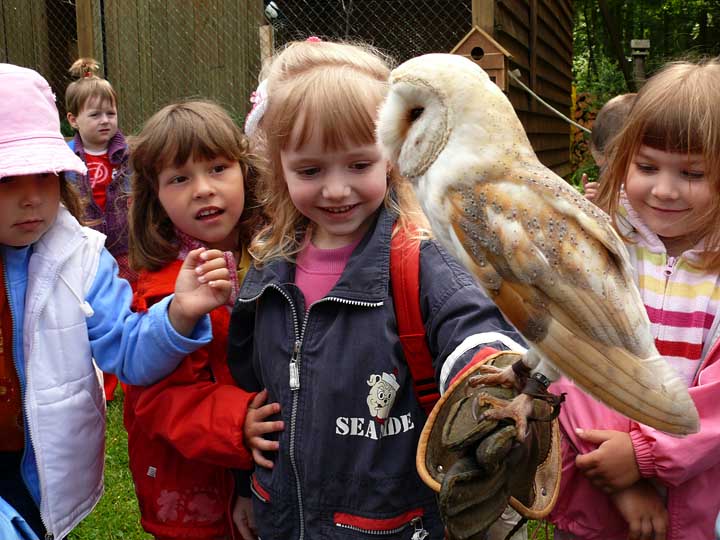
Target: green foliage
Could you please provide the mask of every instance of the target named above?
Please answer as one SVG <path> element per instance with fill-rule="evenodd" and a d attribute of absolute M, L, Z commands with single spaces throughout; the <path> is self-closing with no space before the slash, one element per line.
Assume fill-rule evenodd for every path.
<path fill-rule="evenodd" d="M 75 133 L 74 129 L 70 125 L 66 118 L 60 118 L 60 128 L 61 132 L 64 137 L 74 137 Z"/>
<path fill-rule="evenodd" d="M 630 41 L 634 39 L 650 39 L 649 55 L 645 62 L 645 75 L 650 75 L 668 61 L 681 58 L 696 58 L 702 56 L 715 56 L 720 54 L 720 3 L 716 0 L 638 0 L 631 2 L 620 0 L 575 0 L 573 4 L 575 16 L 574 37 L 574 61 L 573 72 L 578 93 L 587 92 L 600 98 L 600 105 L 605 102 L 607 97 L 630 91 L 624 79 L 620 64 L 621 58 L 630 71 L 631 54 Z M 615 47 L 621 48 L 619 57 Z M 603 15 L 603 6 L 608 17 Z"/>
<path fill-rule="evenodd" d="M 649 55 L 645 58 L 644 69 L 646 78 L 669 61 L 680 59 L 692 60 L 704 56 L 720 56 L 720 2 L 716 0 L 638 0 L 631 2 L 620 0 L 575 0 L 573 4 L 575 19 L 573 34 L 573 76 L 576 95 L 585 96 L 592 104 L 592 114 L 575 120 L 590 126 L 596 112 L 613 96 L 635 90 L 636 81 L 632 77 L 630 40 L 635 39 L 650 39 Z M 598 176 L 586 145 L 575 137 L 572 142 L 571 157 L 575 170 L 568 180 L 578 188 L 583 172 L 592 179 Z"/>
<path fill-rule="evenodd" d="M 115 400 L 109 403 L 107 414 L 105 479 L 105 494 L 91 514 L 68 536 L 68 540 L 152 540 L 152 536 L 145 533 L 140 525 L 140 517 L 132 480 L 128 465 L 127 444 L 127 435 L 123 425 L 123 408 L 122 393 L 118 387 Z"/>
<path fill-rule="evenodd" d="M 599 169 L 591 157 L 582 163 L 573 171 L 568 179 L 568 182 L 575 187 L 582 193 L 582 178 L 583 174 L 587 174 L 588 178 L 588 181 L 597 181 L 599 174 Z"/>
<path fill-rule="evenodd" d="M 603 56 L 597 59 L 592 72 L 589 67 L 589 59 L 587 54 L 575 54 L 573 65 L 573 75 L 578 93 L 587 93 L 595 97 L 594 101 L 598 110 L 605 103 L 614 96 L 628 92 L 623 75 L 616 62 L 607 57 Z"/>

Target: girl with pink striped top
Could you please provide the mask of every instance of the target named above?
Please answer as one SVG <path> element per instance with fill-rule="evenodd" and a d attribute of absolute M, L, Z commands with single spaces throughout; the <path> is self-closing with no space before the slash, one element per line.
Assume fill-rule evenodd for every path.
<path fill-rule="evenodd" d="M 686 382 L 702 420 L 699 433 L 678 439 L 627 419 L 593 400 L 564 378 L 552 386 L 555 393 L 568 393 L 560 418 L 563 434 L 563 475 L 561 496 L 551 517 L 556 526 L 555 540 L 675 539 L 696 540 L 712 538 L 720 503 L 720 284 L 720 72 L 720 58 L 697 63 L 683 62 L 671 63 L 649 79 L 638 95 L 625 125 L 610 149 L 610 163 L 602 178 L 597 203 L 609 213 L 626 243 L 636 271 L 637 283 L 647 310 L 658 349 Z"/>

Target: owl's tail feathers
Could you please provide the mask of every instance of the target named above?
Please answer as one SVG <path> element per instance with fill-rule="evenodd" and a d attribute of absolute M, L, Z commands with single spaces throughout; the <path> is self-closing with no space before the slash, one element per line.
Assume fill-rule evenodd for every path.
<path fill-rule="evenodd" d="M 699 431 L 699 416 L 686 386 L 662 357 L 658 355 L 643 359 L 619 347 L 604 344 L 574 332 L 553 320 L 544 339 L 535 345 L 567 376 L 583 389 L 601 402 L 633 420 L 673 435 L 688 435 Z"/>

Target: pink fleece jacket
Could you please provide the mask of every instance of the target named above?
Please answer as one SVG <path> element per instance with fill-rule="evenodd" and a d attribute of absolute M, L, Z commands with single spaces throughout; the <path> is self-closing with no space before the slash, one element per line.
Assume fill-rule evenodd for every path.
<path fill-rule="evenodd" d="M 575 428 L 596 429 L 611 429 L 630 433 L 641 475 L 645 477 L 658 479 L 667 489 L 667 508 L 669 516 L 667 540 L 707 540 L 713 538 L 714 522 L 720 508 L 720 375 L 720 343 L 716 343 L 706 357 L 689 390 L 700 415 L 701 429 L 699 433 L 683 438 L 676 438 L 643 425 L 633 422 L 593 400 L 564 377 L 551 386 L 553 393 L 567 392 L 566 400 L 561 413 L 563 464 L 560 498 L 549 519 L 559 528 L 585 540 L 623 540 L 627 538 L 627 525 L 606 495 L 590 483 L 574 465 L 575 455 L 593 450 L 597 447 L 580 439 L 575 433 Z"/>

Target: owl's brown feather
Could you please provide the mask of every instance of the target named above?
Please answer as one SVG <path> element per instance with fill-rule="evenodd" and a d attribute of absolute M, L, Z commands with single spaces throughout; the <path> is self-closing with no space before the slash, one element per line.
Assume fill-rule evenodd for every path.
<path fill-rule="evenodd" d="M 472 270 L 509 321 L 564 373 L 602 401 L 639 421 L 669 432 L 685 434 L 697 430 L 697 418 L 688 417 L 686 404 L 668 400 L 663 408 L 654 397 L 655 393 L 667 394 L 683 383 L 661 364 L 665 377 L 658 377 L 657 366 L 646 365 L 659 355 L 646 331 L 648 321 L 641 302 L 627 302 L 637 292 L 628 286 L 626 260 L 620 240 L 611 228 L 607 217 L 592 206 L 588 220 L 581 202 L 574 213 L 565 212 L 553 202 L 568 195 L 550 181 L 528 177 L 523 182 L 530 187 L 525 198 L 518 198 L 517 182 L 485 179 L 482 183 L 450 190 L 447 198 L 452 203 L 451 220 L 454 231 L 473 263 Z M 634 384 L 647 391 L 639 396 L 626 390 Z"/>

